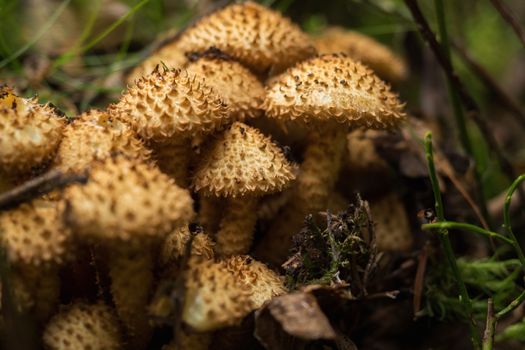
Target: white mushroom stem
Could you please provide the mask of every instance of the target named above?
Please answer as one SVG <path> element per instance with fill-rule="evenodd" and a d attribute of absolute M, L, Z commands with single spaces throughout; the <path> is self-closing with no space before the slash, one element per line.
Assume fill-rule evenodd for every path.
<path fill-rule="evenodd" d="M 242 197 L 240 198 L 230 198 L 221 221 L 219 229 L 216 238 L 217 243 L 216 248 L 217 255 L 224 257 L 245 254 L 249 251 L 253 240 L 253 233 L 257 218 L 257 207 L 258 199 L 254 197 Z"/>
<path fill-rule="evenodd" d="M 186 188 L 189 186 L 189 167 L 191 156 L 191 148 L 190 141 L 181 137 L 180 139 L 158 142 L 150 142 L 150 146 L 153 151 L 153 157 L 157 162 L 160 169 L 174 179 L 176 183 L 179 187 Z"/>
<path fill-rule="evenodd" d="M 276 265 L 282 263 L 289 253 L 293 235 L 299 232 L 304 222 L 305 215 L 314 214 L 327 208 L 329 196 L 334 187 L 338 177 L 346 142 L 346 128 L 341 126 L 333 128 L 321 128 L 310 133 L 310 142 L 306 149 L 303 162 L 290 200 L 274 221 L 263 240 L 257 248 L 256 255 L 263 260 Z"/>
<path fill-rule="evenodd" d="M 132 247 L 122 246 L 116 247 L 108 252 L 109 263 L 109 272 L 111 280 L 111 291 L 116 309 L 119 317 L 123 323 L 128 334 L 129 348 L 138 349 L 145 349 L 150 339 L 152 331 L 148 321 L 147 312 L 147 307 L 153 284 L 153 260 L 151 248 L 148 244 L 145 248 Z"/>

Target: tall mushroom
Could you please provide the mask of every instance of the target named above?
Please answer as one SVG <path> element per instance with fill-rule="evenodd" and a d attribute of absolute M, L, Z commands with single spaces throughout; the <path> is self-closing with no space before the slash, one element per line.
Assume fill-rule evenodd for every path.
<path fill-rule="evenodd" d="M 157 161 L 160 168 L 174 178 L 179 186 L 186 187 L 188 183 L 188 172 L 191 150 L 191 139 L 213 131 L 230 122 L 230 115 L 226 106 L 214 90 L 207 86 L 204 81 L 185 71 L 177 70 L 169 70 L 157 67 L 154 72 L 140 79 L 123 94 L 119 102 L 107 108 L 110 115 L 130 124 L 142 139 L 148 141 L 154 152 L 153 156 Z"/>
<path fill-rule="evenodd" d="M 192 55 L 194 61 L 189 64 L 186 68 L 190 74 L 194 74 L 205 79 L 207 85 L 208 85 L 216 91 L 220 91 L 221 95 L 228 106 L 232 119 L 241 121 L 257 117 L 262 114 L 262 104 L 264 100 L 265 92 L 263 85 L 248 69 L 219 51 L 215 49 L 207 51 L 201 55 Z M 201 196 L 199 199 L 199 223 L 203 226 L 206 231 L 214 232 L 219 224 L 221 213 L 219 209 L 220 205 L 216 199 L 212 197 Z"/>
<path fill-rule="evenodd" d="M 204 196 L 228 197 L 228 203 L 221 221 L 217 237 L 216 252 L 221 256 L 227 256 L 247 253 L 251 245 L 253 237 L 253 231 L 257 217 L 257 198 L 265 194 L 280 191 L 292 182 L 294 177 L 292 166 L 285 157 L 280 148 L 256 129 L 240 122 L 236 122 L 216 140 L 197 165 L 193 182 L 194 188 Z"/>
<path fill-rule="evenodd" d="M 176 227 L 189 221 L 193 217 L 192 200 L 187 190 L 181 189 L 167 176 L 154 166 L 134 160 L 129 160 L 121 156 L 93 163 L 87 184 L 71 186 L 66 191 L 64 195 L 67 204 L 65 216 L 67 222 L 79 237 L 99 245 L 99 252 L 106 257 L 109 268 L 112 295 L 119 315 L 123 322 L 131 338 L 131 347 L 137 349 L 145 347 L 149 339 L 150 331 L 146 314 L 146 308 L 149 298 L 153 281 L 153 262 L 152 249 L 162 238 Z"/>
<path fill-rule="evenodd" d="M 7 259 L 12 267 L 15 278 L 25 286 L 32 299 L 33 309 L 31 310 L 38 320 L 42 321 L 48 318 L 58 304 L 60 284 L 59 277 L 59 267 L 71 253 L 70 249 L 72 242 L 70 231 L 66 229 L 62 223 L 62 207 L 56 202 L 37 199 L 28 204 L 24 204 L 17 208 L 5 212 L 0 215 L 1 244 L 7 255 Z"/>
<path fill-rule="evenodd" d="M 404 119 L 403 106 L 387 84 L 382 81 L 367 67 L 343 55 L 325 55 L 301 63 L 287 70 L 267 88 L 265 109 L 268 116 L 285 120 L 299 120 L 310 125 L 310 143 L 306 149 L 294 192 L 287 206 L 276 219 L 257 249 L 257 256 L 278 264 L 286 257 L 291 241 L 291 236 L 299 230 L 306 214 L 325 209 L 329 194 L 332 190 L 341 166 L 341 159 L 344 149 L 348 127 L 355 127 L 390 129 L 397 127 Z"/>

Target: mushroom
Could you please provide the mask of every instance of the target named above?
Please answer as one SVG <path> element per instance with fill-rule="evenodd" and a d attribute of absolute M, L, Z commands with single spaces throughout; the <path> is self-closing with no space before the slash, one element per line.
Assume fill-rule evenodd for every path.
<path fill-rule="evenodd" d="M 265 109 L 268 116 L 286 120 L 301 120 L 311 126 L 310 143 L 306 149 L 294 192 L 289 203 L 276 219 L 263 240 L 257 249 L 257 256 L 277 264 L 283 261 L 287 254 L 291 241 L 291 236 L 298 232 L 306 214 L 315 213 L 326 208 L 328 197 L 333 188 L 341 166 L 341 160 L 346 140 L 347 127 L 359 127 L 385 129 L 395 129 L 404 119 L 403 107 L 395 94 L 391 92 L 389 86 L 382 81 L 367 67 L 343 55 L 325 55 L 301 63 L 289 69 L 268 87 L 265 102 Z"/>
<path fill-rule="evenodd" d="M 208 261 L 192 267 L 187 273 L 186 284 L 186 290 L 182 313 L 182 318 L 184 322 L 194 329 L 200 332 L 211 331 L 220 328 L 237 324 L 253 309 L 253 304 L 249 294 L 251 294 L 244 284 L 237 280 L 233 274 L 226 267 L 223 263 L 216 263 Z"/>
<path fill-rule="evenodd" d="M 205 79 L 206 84 L 216 91 L 220 92 L 222 98 L 229 108 L 232 118 L 241 121 L 247 118 L 253 118 L 262 114 L 262 110 L 261 106 L 264 100 L 265 92 L 264 87 L 260 81 L 247 69 L 237 62 L 216 50 L 212 50 L 201 55 L 195 55 L 194 61 L 187 65 L 186 69 L 189 73 Z"/>
<path fill-rule="evenodd" d="M 62 223 L 62 210 L 59 203 L 38 199 L 28 204 L 24 204 L 15 209 L 4 212 L 0 215 L 1 244 L 7 255 L 7 259 L 12 267 L 15 280 L 20 279 L 20 283 L 25 287 L 33 301 L 32 313 L 41 321 L 48 318 L 58 304 L 60 283 L 59 278 L 59 267 L 66 260 L 72 242 L 70 231 L 66 229 Z"/>
<path fill-rule="evenodd" d="M 183 257 L 185 253 L 186 245 L 191 235 L 188 225 L 184 225 L 176 229 L 165 238 L 160 253 L 160 259 L 161 265 L 166 266 L 179 267 L 180 261 Z M 208 235 L 202 232 L 197 232 L 194 237 L 193 237 L 189 264 L 192 265 L 197 264 L 203 261 L 210 261 L 214 259 L 214 243 Z"/>
<path fill-rule="evenodd" d="M 154 166 L 135 160 L 128 160 L 123 155 L 93 163 L 87 184 L 70 186 L 65 192 L 66 207 L 65 220 L 79 238 L 99 244 L 99 253 L 106 256 L 111 280 L 111 290 L 117 311 L 131 338 L 131 347 L 137 349 L 145 347 L 149 339 L 150 330 L 146 314 L 146 309 L 153 281 L 153 263 L 152 248 L 161 241 L 163 237 L 180 225 L 189 221 L 193 217 L 192 200 L 187 190 L 181 189 L 167 176 Z"/>
<path fill-rule="evenodd" d="M 48 105 L 41 105 L 34 99 L 26 99 L 16 96 L 12 90 L 5 86 L 0 86 L 0 173 L 10 175 L 27 173 L 34 167 L 44 163 L 52 157 L 60 142 L 63 129 L 66 123 L 64 118 L 59 117 L 54 109 Z"/>
<path fill-rule="evenodd" d="M 402 58 L 398 56 L 387 47 L 372 38 L 360 33 L 339 27 L 329 27 L 319 35 L 312 38 L 315 46 L 320 54 L 344 53 L 350 57 L 367 65 L 375 71 L 382 78 L 392 82 L 396 82 L 405 79 L 407 74 L 407 68 Z"/>
<path fill-rule="evenodd" d="M 184 322 L 196 330 L 201 332 L 214 330 L 228 326 L 237 325 L 247 315 L 275 296 L 285 293 L 286 291 L 281 278 L 274 272 L 261 263 L 247 256 L 233 256 L 228 259 L 214 263 L 208 261 L 192 267 L 186 276 L 186 293 L 184 300 L 182 317 Z"/>
<path fill-rule="evenodd" d="M 288 185 L 295 177 L 292 166 L 285 157 L 280 148 L 256 129 L 236 121 L 228 130 L 218 137 L 197 165 L 193 181 L 194 189 L 205 196 L 228 197 L 228 203 L 222 218 L 217 236 L 216 252 L 221 256 L 227 256 L 247 253 L 251 245 L 253 237 L 253 231 L 257 217 L 257 199 L 265 194 L 280 191 Z"/>
<path fill-rule="evenodd" d="M 375 225 L 375 235 L 377 248 L 381 251 L 392 252 L 409 252 L 413 244 L 413 239 L 406 210 L 403 203 L 397 194 L 393 193 L 388 193 L 380 198 L 370 201 L 370 208 L 373 221 Z"/>
<path fill-rule="evenodd" d="M 192 138 L 198 137 L 211 132 L 230 122 L 230 116 L 226 106 L 216 93 L 201 80 L 185 71 L 175 70 L 169 70 L 157 67 L 153 73 L 140 79 L 123 94 L 119 102 L 107 108 L 110 115 L 131 125 L 141 138 L 148 141 L 154 152 L 153 156 L 157 161 L 162 170 L 174 178 L 179 186 L 186 187 L 188 180 L 188 169 L 191 151 L 190 147 Z"/>
<path fill-rule="evenodd" d="M 180 35 L 179 44 L 184 52 L 202 52 L 214 47 L 226 53 L 254 71 L 260 73 L 265 73 L 270 70 L 279 71 L 299 61 L 309 58 L 316 53 L 308 36 L 296 25 L 279 13 L 268 8 L 250 1 L 230 5 L 220 9 L 202 18 L 192 26 L 187 29 Z"/>
<path fill-rule="evenodd" d="M 131 158 L 137 158 L 143 160 L 147 160 L 150 155 L 150 151 L 144 146 L 142 141 L 138 139 L 128 125 L 119 120 L 110 117 L 107 113 L 97 110 L 92 110 L 81 115 L 65 128 L 63 138 L 58 150 L 54 163 L 60 169 L 66 171 L 82 171 L 93 161 L 106 158 L 116 153 L 120 153 Z"/>
<path fill-rule="evenodd" d="M 43 332 L 43 343 L 46 349 L 55 350 L 76 350 L 80 349 L 101 350 L 115 350 L 123 348 L 122 340 L 117 319 L 110 308 L 102 303 L 92 304 L 88 304 L 81 302 L 76 302 L 65 307 L 49 321 Z"/>

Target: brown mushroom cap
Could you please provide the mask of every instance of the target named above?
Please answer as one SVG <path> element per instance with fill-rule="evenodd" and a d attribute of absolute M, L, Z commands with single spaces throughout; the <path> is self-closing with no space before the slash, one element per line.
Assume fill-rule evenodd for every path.
<path fill-rule="evenodd" d="M 62 223 L 62 211 L 58 203 L 40 200 L 36 200 L 29 204 L 24 204 L 17 208 L 3 213 L 0 216 L 1 243 L 7 253 L 9 261 L 14 264 L 19 263 L 35 266 L 48 263 L 61 263 L 68 252 L 67 249 L 70 242 L 70 233 Z"/>
<path fill-rule="evenodd" d="M 107 113 L 96 110 L 92 110 L 83 114 L 72 123 L 65 128 L 63 139 L 60 145 L 55 159 L 55 163 L 60 169 L 68 171 L 81 171 L 93 161 L 99 159 L 103 159 L 108 157 L 115 153 L 121 153 L 130 158 L 135 158 L 143 160 L 147 160 L 150 155 L 150 151 L 144 146 L 143 142 L 136 137 L 128 125 L 119 120 L 110 117 Z"/>
<path fill-rule="evenodd" d="M 234 275 L 237 280 L 242 282 L 251 293 L 251 298 L 254 309 L 258 309 L 267 301 L 275 296 L 283 294 L 287 292 L 282 279 L 279 275 L 262 263 L 248 256 L 234 256 L 224 261 L 226 268 Z"/>
<path fill-rule="evenodd" d="M 200 52 L 205 51 L 211 47 L 215 47 L 238 60 L 255 71 L 263 72 L 272 67 L 284 68 L 314 55 L 315 51 L 308 36 L 297 26 L 277 12 L 253 2 L 249 1 L 241 4 L 233 4 L 223 8 L 203 18 L 183 33 L 180 38 L 180 44 L 186 52 Z"/>
<path fill-rule="evenodd" d="M 270 138 L 264 135 L 256 129 L 236 121 L 232 126 L 217 139 L 198 165 L 195 174 L 193 184 L 196 190 L 208 196 L 238 197 L 248 195 L 258 196 L 264 194 L 279 191 L 289 184 L 295 178 L 292 166 L 285 157 L 280 148 L 272 142 Z"/>
<path fill-rule="evenodd" d="M 265 91 L 262 84 L 249 70 L 245 68 L 239 63 L 232 60 L 215 57 L 204 56 L 200 58 L 196 61 L 189 64 L 186 68 L 189 73 L 205 78 L 205 83 L 220 93 L 224 100 L 228 105 L 233 116 L 238 120 L 255 117 L 261 114 L 261 106 L 264 99 Z"/>
<path fill-rule="evenodd" d="M 35 99 L 26 99 L 15 96 L 8 87 L 0 87 L 0 172 L 9 173 L 23 173 L 29 171 L 32 167 L 40 164 L 51 158 L 60 143 L 62 132 L 65 125 L 65 119 L 61 118 L 56 114 L 54 109 L 47 105 L 39 105 Z"/>
<path fill-rule="evenodd" d="M 325 30 L 321 35 L 313 37 L 314 44 L 320 54 L 345 53 L 355 60 L 360 61 L 372 68 L 378 75 L 390 81 L 398 81 L 404 79 L 407 73 L 407 69 L 403 60 L 394 53 L 387 47 L 372 38 L 357 32 L 348 30 L 338 27 L 332 27 Z"/>
<path fill-rule="evenodd" d="M 343 55 L 324 55 L 301 63 L 289 69 L 268 87 L 266 99 L 264 104 L 267 115 L 273 117 L 283 119 L 300 119 L 306 122 L 324 122 L 332 120 L 344 124 L 355 126 L 365 126 L 369 128 L 394 128 L 404 120 L 403 106 L 399 101 L 397 95 L 390 91 L 390 87 L 376 76 L 369 68 Z"/>
<path fill-rule="evenodd" d="M 84 185 L 73 185 L 64 192 L 67 205 L 66 216 L 67 223 L 73 227 L 78 234 L 99 240 L 130 240 L 134 241 L 166 234 L 172 230 L 179 224 L 189 221 L 193 217 L 192 200 L 188 191 L 180 188 L 166 175 L 152 165 L 143 163 L 137 160 L 130 160 L 121 156 L 94 163 L 90 172 L 88 183 Z"/>
<path fill-rule="evenodd" d="M 93 350 L 116 350 L 122 348 L 122 342 L 117 319 L 109 307 L 102 304 L 91 305 L 77 302 L 69 306 L 56 315 L 50 320 L 45 329 L 43 335 L 43 342 L 47 349 L 56 350 L 92 349 Z"/>
<path fill-rule="evenodd" d="M 182 317 L 185 323 L 198 331 L 208 331 L 237 324 L 253 309 L 253 304 L 250 296 L 250 292 L 241 281 L 236 280 L 233 274 L 221 263 L 204 262 L 193 267 L 188 273 L 186 281 L 186 294 L 184 298 L 184 303 Z"/>
<path fill-rule="evenodd" d="M 107 108 L 110 115 L 130 124 L 135 131 L 144 139 L 164 140 L 173 137 L 189 137 L 213 131 L 230 121 L 229 110 L 213 89 L 209 87 L 202 81 L 184 71 L 176 70 L 169 70 L 157 67 L 154 72 L 140 79 L 123 94 L 119 102 Z"/>
<path fill-rule="evenodd" d="M 165 238 L 160 254 L 160 262 L 165 265 L 171 262 L 179 262 L 182 258 L 184 256 L 186 245 L 191 235 L 188 225 L 185 225 L 176 229 Z M 206 234 L 202 232 L 198 232 L 193 238 L 191 250 L 191 256 L 192 262 L 197 262 L 209 260 L 213 260 L 214 256 L 213 248 L 214 244 L 211 238 Z"/>

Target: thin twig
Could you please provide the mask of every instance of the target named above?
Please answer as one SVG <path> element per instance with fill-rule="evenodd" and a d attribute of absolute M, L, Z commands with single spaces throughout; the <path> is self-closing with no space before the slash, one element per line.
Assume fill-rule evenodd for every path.
<path fill-rule="evenodd" d="M 510 206 L 512 199 L 513 193 L 517 190 L 521 189 L 520 184 L 525 181 L 525 174 L 521 174 L 511 185 L 508 191 L 505 199 L 504 212 L 504 224 L 503 226 L 513 241 L 512 244 L 515 250 L 522 265 L 523 270 L 525 271 L 525 256 L 513 231 L 511 226 L 510 219 Z"/>
<path fill-rule="evenodd" d="M 516 35 L 523 45 L 525 46 L 525 33 L 523 29 L 519 24 L 517 19 L 513 15 L 512 13 L 501 0 L 491 0 L 493 7 L 499 12 L 502 17 L 512 28 L 516 34 Z"/>
<path fill-rule="evenodd" d="M 9 210 L 25 202 L 31 201 L 31 200 L 57 189 L 63 188 L 73 183 L 83 183 L 87 182 L 88 177 L 86 174 L 68 173 L 63 173 L 58 170 L 52 170 L 50 171 L 6 192 L 0 194 L 0 211 Z"/>
<path fill-rule="evenodd" d="M 414 281 L 414 290 L 413 307 L 414 317 L 416 317 L 420 310 L 424 284 L 424 278 L 426 270 L 426 267 L 428 259 L 428 241 L 423 247 L 419 255 L 418 260 L 418 264 Z"/>
<path fill-rule="evenodd" d="M 496 325 L 497 320 L 494 314 L 494 304 L 492 298 L 489 298 L 487 304 L 487 311 L 486 324 L 482 342 L 482 350 L 492 350 L 494 343 L 494 336 Z"/>
<path fill-rule="evenodd" d="M 475 233 L 498 239 L 510 244 L 514 245 L 513 240 L 498 233 L 487 230 L 484 229 L 475 225 L 450 221 L 443 221 L 441 222 L 431 223 L 422 225 L 422 230 L 441 229 L 451 229 L 466 230 Z"/>
<path fill-rule="evenodd" d="M 498 102 L 500 106 L 508 111 L 515 116 L 516 120 L 525 128 L 525 113 L 516 101 L 504 91 L 486 69 L 463 47 L 457 43 L 453 43 L 452 46 L 461 58 L 472 71 L 475 75 L 484 85 L 486 89 L 496 97 L 496 102 Z"/>
<path fill-rule="evenodd" d="M 518 307 L 525 299 L 525 291 L 522 292 L 522 293 L 507 306 L 496 314 L 497 319 L 499 319 L 503 317 Z"/>
<path fill-rule="evenodd" d="M 460 300 L 467 316 L 471 339 L 474 349 L 480 349 L 481 345 L 480 346 L 481 341 L 480 336 L 477 330 L 477 325 L 473 315 L 472 304 L 464 282 L 462 279 L 450 241 L 447 230 L 441 228 L 439 231 L 439 237 L 445 254 L 451 269 L 459 292 Z M 444 214 L 443 204 L 433 158 L 432 139 L 432 135 L 430 131 L 425 136 L 425 151 L 430 179 L 435 200 L 435 208 L 438 221 L 445 221 Z"/>

